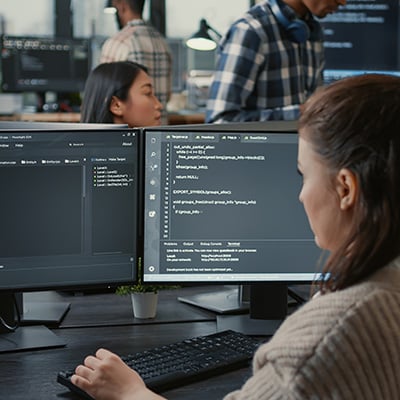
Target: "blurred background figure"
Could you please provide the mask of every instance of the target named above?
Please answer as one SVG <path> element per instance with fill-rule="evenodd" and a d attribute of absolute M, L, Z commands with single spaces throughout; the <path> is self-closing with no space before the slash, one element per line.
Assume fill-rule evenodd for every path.
<path fill-rule="evenodd" d="M 172 58 L 170 49 L 164 37 L 155 28 L 144 21 L 142 16 L 145 0 L 111 0 L 112 6 L 116 8 L 116 15 L 120 31 L 110 38 L 106 40 L 101 49 L 100 63 L 129 60 L 139 63 L 145 66 L 153 80 L 155 94 L 163 106 L 162 119 L 161 121 L 163 125 L 167 125 L 166 105 L 171 95 L 172 77 Z"/>
<path fill-rule="evenodd" d="M 338 6 L 346 4 L 346 0 L 321 0 L 317 1 L 295 0 L 266 0 L 248 10 L 241 18 L 234 22 L 220 43 L 216 69 L 213 82 L 210 89 L 205 122 L 228 122 L 266 120 L 294 120 L 298 118 L 299 107 L 323 81 L 324 53 L 322 28 L 314 16 L 321 18 L 337 10 Z"/>
<path fill-rule="evenodd" d="M 81 122 L 88 123 L 105 123 L 126 124 L 130 127 L 155 126 L 161 124 L 161 114 L 163 106 L 154 93 L 152 80 L 148 74 L 146 67 L 134 62 L 128 61 L 122 61 L 118 62 L 106 63 L 99 64 L 96 68 L 92 70 L 86 82 L 81 109 Z"/>

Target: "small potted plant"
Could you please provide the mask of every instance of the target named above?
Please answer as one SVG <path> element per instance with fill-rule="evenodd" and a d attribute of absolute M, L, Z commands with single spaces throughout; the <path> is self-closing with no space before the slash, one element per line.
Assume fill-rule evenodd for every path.
<path fill-rule="evenodd" d="M 131 297 L 134 317 L 142 319 L 153 318 L 156 316 L 158 300 L 158 294 L 159 290 L 177 288 L 177 286 L 147 284 L 142 282 L 141 265 L 141 260 L 139 260 L 138 273 L 138 282 L 133 285 L 120 286 L 116 289 L 116 293 L 120 295 L 130 295 Z"/>

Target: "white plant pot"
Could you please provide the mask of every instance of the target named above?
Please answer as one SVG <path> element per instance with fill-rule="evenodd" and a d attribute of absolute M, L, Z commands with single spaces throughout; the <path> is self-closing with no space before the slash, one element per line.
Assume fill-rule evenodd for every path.
<path fill-rule="evenodd" d="M 145 292 L 143 293 L 132 293 L 131 296 L 134 317 L 142 319 L 154 318 L 156 315 L 158 299 L 158 293 Z"/>

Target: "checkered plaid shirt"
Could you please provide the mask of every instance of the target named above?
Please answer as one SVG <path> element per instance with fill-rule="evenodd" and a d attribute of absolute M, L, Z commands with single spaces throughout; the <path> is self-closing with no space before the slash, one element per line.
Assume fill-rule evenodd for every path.
<path fill-rule="evenodd" d="M 318 32 L 315 38 L 299 44 L 289 40 L 288 34 L 283 26 L 279 25 L 269 6 L 270 2 L 266 1 L 253 7 L 241 18 L 234 23 L 220 42 L 217 65 L 213 82 L 210 89 L 206 115 L 206 122 L 218 122 L 273 120 L 290 120 L 297 119 L 299 112 L 299 107 L 306 99 L 322 82 L 322 77 L 324 62 L 322 35 L 321 28 L 317 21 L 312 20 Z M 284 10 L 285 14 L 290 13 L 294 16 L 293 10 L 286 6 Z"/>
<path fill-rule="evenodd" d="M 102 47 L 100 58 L 100 63 L 129 60 L 139 63 L 147 67 L 149 75 L 153 79 L 155 94 L 163 105 L 163 124 L 166 124 L 166 105 L 171 92 L 172 78 L 172 58 L 170 49 L 164 38 L 155 28 L 141 20 L 132 20 L 122 29 L 112 37 L 106 40 Z"/>

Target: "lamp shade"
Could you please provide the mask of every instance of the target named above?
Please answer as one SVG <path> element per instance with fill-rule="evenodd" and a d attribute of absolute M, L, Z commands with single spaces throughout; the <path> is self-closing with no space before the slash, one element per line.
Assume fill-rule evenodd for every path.
<path fill-rule="evenodd" d="M 200 27 L 198 31 L 190 38 L 186 41 L 186 45 L 190 48 L 195 50 L 206 51 L 214 50 L 217 46 L 216 41 L 210 36 L 209 31 L 211 31 L 220 39 L 221 35 L 211 27 L 208 25 L 205 19 L 201 19 L 200 23 Z"/>
<path fill-rule="evenodd" d="M 115 14 L 117 10 L 116 9 L 113 5 L 113 4 L 112 0 L 108 0 L 103 10 L 104 13 L 107 14 Z"/>

